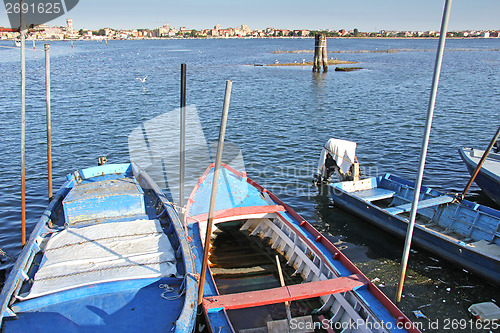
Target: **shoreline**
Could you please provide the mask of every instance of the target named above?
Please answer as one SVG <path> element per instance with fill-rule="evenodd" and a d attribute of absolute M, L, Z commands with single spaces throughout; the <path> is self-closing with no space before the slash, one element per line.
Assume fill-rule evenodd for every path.
<path fill-rule="evenodd" d="M 127 40 L 197 40 L 230 40 L 253 39 L 314 39 L 314 36 L 302 37 L 258 37 L 248 36 L 242 37 L 235 36 L 231 37 L 156 37 L 145 37 L 123 38 L 108 38 L 104 37 L 90 38 L 85 39 L 81 38 L 50 39 L 33 39 L 27 38 L 26 41 L 99 41 L 106 40 L 110 41 Z M 328 37 L 326 38 L 331 40 L 338 39 L 343 39 L 378 40 L 438 40 L 440 37 Z M 474 39 L 489 40 L 499 40 L 500 37 L 447 37 L 447 40 L 453 39 L 454 40 Z M 3 39 L 0 39 L 0 41 L 12 41 L 19 40 L 16 38 L 7 38 Z"/>

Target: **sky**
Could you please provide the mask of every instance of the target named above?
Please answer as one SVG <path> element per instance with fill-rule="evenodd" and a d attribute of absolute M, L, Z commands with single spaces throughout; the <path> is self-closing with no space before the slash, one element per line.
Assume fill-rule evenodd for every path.
<path fill-rule="evenodd" d="M 315 1 L 293 0 L 251 0 L 247 1 L 229 0 L 184 0 L 80 0 L 74 9 L 47 24 L 52 25 L 66 25 L 66 18 L 72 18 L 74 29 L 97 29 L 107 27 L 118 29 L 147 28 L 152 29 L 165 24 L 178 28 L 182 26 L 192 29 L 212 28 L 219 23 L 223 28 L 240 26 L 245 23 L 252 29 L 264 29 L 268 27 L 287 29 L 302 29 L 317 30 L 322 29 L 351 30 L 356 28 L 360 31 L 403 30 L 418 31 L 439 30 L 445 0 L 319 0 Z M 500 0 L 453 0 L 448 30 L 500 30 Z M 10 26 L 4 6 L 0 11 L 0 26 Z"/>

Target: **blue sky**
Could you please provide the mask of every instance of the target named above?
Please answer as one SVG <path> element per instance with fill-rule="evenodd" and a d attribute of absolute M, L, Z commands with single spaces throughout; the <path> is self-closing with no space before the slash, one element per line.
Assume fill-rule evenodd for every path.
<path fill-rule="evenodd" d="M 210 1 L 202 0 L 181 1 L 157 0 L 80 0 L 77 6 L 66 15 L 49 22 L 50 25 L 65 25 L 66 18 L 71 17 L 75 28 L 95 29 L 104 27 L 119 28 L 153 28 L 167 23 L 174 27 L 186 26 L 193 29 L 212 28 L 216 23 L 224 27 L 238 27 L 242 24 L 247 24 L 252 29 L 260 29 L 268 27 L 306 29 L 352 29 L 357 28 L 361 31 L 400 30 L 439 30 L 445 0 L 357 0 L 353 1 L 327 0 L 308 1 L 288 0 L 252 0 L 248 1 L 214 0 Z M 488 29 L 500 29 L 500 0 L 453 0 L 449 30 Z M 9 26 L 9 22 L 4 8 L 0 13 L 0 26 Z"/>

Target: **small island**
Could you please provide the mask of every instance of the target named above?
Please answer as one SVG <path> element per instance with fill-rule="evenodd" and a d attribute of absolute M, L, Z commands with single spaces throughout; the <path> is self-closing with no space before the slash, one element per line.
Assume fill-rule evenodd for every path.
<path fill-rule="evenodd" d="M 267 66 L 313 66 L 313 62 L 311 61 L 305 62 L 307 61 L 302 61 L 304 62 L 284 63 L 279 63 L 264 65 Z M 354 64 L 358 62 L 333 59 L 328 59 L 328 65 L 348 64 Z"/>

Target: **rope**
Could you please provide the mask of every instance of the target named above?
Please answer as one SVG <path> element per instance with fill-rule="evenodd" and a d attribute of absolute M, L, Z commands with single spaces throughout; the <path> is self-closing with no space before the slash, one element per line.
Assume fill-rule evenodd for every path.
<path fill-rule="evenodd" d="M 2 256 L 15 261 L 17 259 L 9 255 L 0 248 L 0 256 Z"/>
<path fill-rule="evenodd" d="M 163 234 L 163 232 L 151 232 L 147 233 L 138 233 L 126 235 L 122 235 L 109 237 L 98 238 L 93 240 L 87 240 L 75 243 L 68 244 L 57 247 L 46 249 L 45 252 L 47 252 L 57 250 L 63 248 L 80 245 L 87 243 L 96 243 L 96 242 L 108 239 L 114 239 L 132 237 L 138 236 L 142 236 L 158 234 Z"/>
<path fill-rule="evenodd" d="M 166 296 L 167 293 L 174 292 L 175 290 L 176 289 L 172 287 L 167 284 L 161 284 L 160 283 L 159 288 L 164 289 L 164 291 L 160 296 L 164 299 L 170 301 L 176 300 L 183 296 L 185 293 L 184 282 L 185 284 L 185 277 L 182 283 L 179 288 L 180 289 L 180 293 L 176 295 L 170 296 Z"/>

